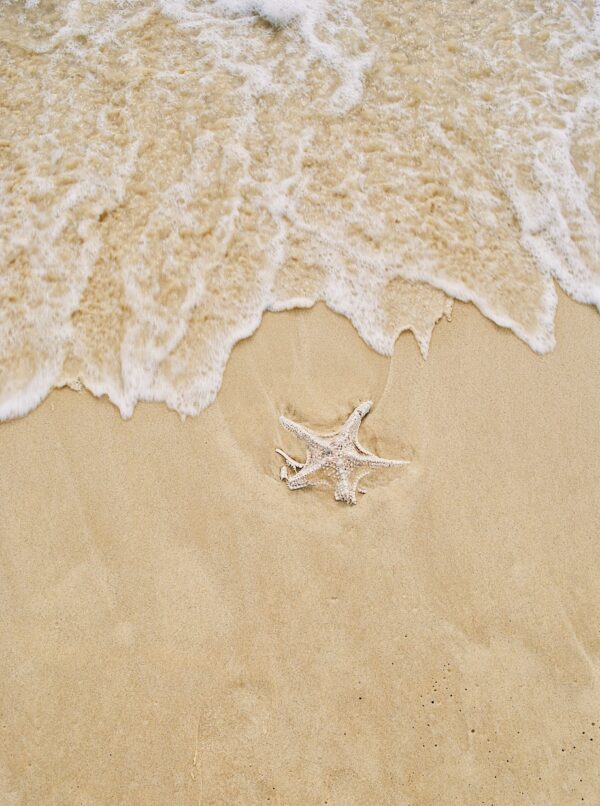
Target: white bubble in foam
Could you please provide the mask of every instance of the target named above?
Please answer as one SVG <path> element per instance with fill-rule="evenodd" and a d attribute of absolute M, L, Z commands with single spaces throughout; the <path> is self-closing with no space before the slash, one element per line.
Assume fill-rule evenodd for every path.
<path fill-rule="evenodd" d="M 298 0 L 220 0 L 214 5 L 225 13 L 238 16 L 247 15 L 257 15 L 275 27 L 285 27 L 316 7 L 318 8 L 318 4 L 307 2 L 298 2 Z"/>

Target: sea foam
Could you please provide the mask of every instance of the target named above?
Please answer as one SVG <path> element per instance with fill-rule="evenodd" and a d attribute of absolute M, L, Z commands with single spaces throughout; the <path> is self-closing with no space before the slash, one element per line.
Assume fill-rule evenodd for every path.
<path fill-rule="evenodd" d="M 87 4 L 71 0 L 58 6 L 7 4 L 0 22 L 3 41 L 0 76 L 8 103 L 0 146 L 0 418 L 19 416 L 37 405 L 54 386 L 83 384 L 96 395 L 106 395 L 129 417 L 140 399 L 163 401 L 183 415 L 196 414 L 216 397 L 231 348 L 257 328 L 265 311 L 313 305 L 318 299 L 350 319 L 364 340 L 380 353 L 390 354 L 401 331 L 411 330 L 425 356 L 435 322 L 450 314 L 453 298 L 473 302 L 485 315 L 543 353 L 553 348 L 557 282 L 574 299 L 600 307 L 600 61 L 600 14 L 592 2 L 530 3 L 499 8 L 490 0 L 424 5 L 411 0 L 312 0 L 276 3 L 271 0 L 167 0 Z"/>
<path fill-rule="evenodd" d="M 320 16 L 323 3 L 299 2 L 295 0 L 222 0 L 215 3 L 215 7 L 227 14 L 238 16 L 251 15 L 255 14 L 277 28 L 286 26 L 300 18 L 305 18 L 309 15 L 313 16 Z"/>

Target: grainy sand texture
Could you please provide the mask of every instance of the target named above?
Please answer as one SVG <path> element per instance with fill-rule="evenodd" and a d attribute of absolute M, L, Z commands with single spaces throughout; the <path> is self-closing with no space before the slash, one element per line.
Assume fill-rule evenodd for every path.
<path fill-rule="evenodd" d="M 141 404 L 127 422 L 109 402 L 67 389 L 56 391 L 28 417 L 0 424 L 0 803 L 5 804 L 384 804 L 595 804 L 600 793 L 600 517 L 598 503 L 600 475 L 600 330 L 595 311 L 562 298 L 557 316 L 557 349 L 543 358 L 464 304 L 435 330 L 427 362 L 409 335 L 400 337 L 391 360 L 371 351 L 347 321 L 320 305 L 308 311 L 267 314 L 256 334 L 235 348 L 215 404 L 186 422 L 160 404 Z M 364 446 L 382 456 L 411 458 L 410 466 L 368 478 L 369 491 L 354 508 L 334 501 L 330 490 L 289 491 L 280 478 L 276 446 L 303 460 L 302 446 L 277 423 L 281 413 L 324 432 L 341 423 L 357 403 L 368 397 L 376 403 L 360 430 Z"/>

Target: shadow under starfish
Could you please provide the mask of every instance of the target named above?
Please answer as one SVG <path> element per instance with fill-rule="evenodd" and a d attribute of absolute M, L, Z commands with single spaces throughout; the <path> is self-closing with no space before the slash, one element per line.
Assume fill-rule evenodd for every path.
<path fill-rule="evenodd" d="M 372 408 L 372 401 L 365 401 L 356 408 L 337 432 L 330 434 L 319 434 L 282 416 L 280 420 L 282 426 L 306 443 L 307 454 L 306 461 L 302 463 L 295 460 L 277 447 L 276 452 L 287 462 L 280 470 L 280 478 L 286 481 L 289 489 L 294 490 L 312 486 L 333 486 L 335 499 L 350 504 L 356 504 L 356 492 L 365 493 L 364 489 L 357 487 L 361 480 L 373 469 L 408 464 L 407 460 L 392 460 L 379 457 L 364 449 L 358 441 L 358 433 L 362 420 Z M 331 476 L 333 480 L 314 478 L 319 473 L 323 473 L 327 476 Z"/>

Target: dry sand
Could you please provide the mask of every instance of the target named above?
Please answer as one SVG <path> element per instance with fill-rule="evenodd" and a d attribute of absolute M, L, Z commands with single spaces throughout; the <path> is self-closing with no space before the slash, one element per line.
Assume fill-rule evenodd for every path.
<path fill-rule="evenodd" d="M 145 404 L 126 422 L 108 402 L 68 390 L 57 391 L 27 418 L 0 425 L 1 690 L 0 799 L 3 804 L 553 804 L 598 803 L 600 788 L 600 521 L 598 502 L 600 475 L 600 329 L 596 312 L 561 298 L 557 323 L 558 348 L 543 358 L 466 306 L 456 306 L 454 321 L 437 327 L 426 363 L 409 335 L 400 337 L 391 362 L 367 349 L 347 322 L 323 308 L 267 315 L 255 336 L 235 348 L 216 404 L 185 424 L 162 406 Z M 412 458 L 408 468 L 379 475 L 355 508 L 339 504 L 325 491 L 290 492 L 278 477 L 277 445 L 300 457 L 301 446 L 277 424 L 279 412 L 325 430 L 343 420 L 358 401 L 371 397 L 376 405 L 360 430 L 365 446 L 384 456 Z"/>

